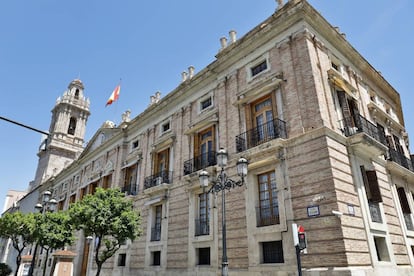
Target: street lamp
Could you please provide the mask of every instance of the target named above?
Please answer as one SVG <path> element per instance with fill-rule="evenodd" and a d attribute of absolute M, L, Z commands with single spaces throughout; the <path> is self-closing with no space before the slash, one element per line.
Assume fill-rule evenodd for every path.
<path fill-rule="evenodd" d="M 216 179 L 211 181 L 213 186 L 206 193 L 214 193 L 217 195 L 221 190 L 222 194 L 222 247 L 223 251 L 222 256 L 222 276 L 228 276 L 228 262 L 227 258 L 226 235 L 226 221 L 225 216 L 226 212 L 225 207 L 225 189 L 230 190 L 230 189 L 244 185 L 244 178 L 247 176 L 248 168 L 247 169 L 248 162 L 245 158 L 241 157 L 237 163 L 237 173 L 242 179 L 238 181 L 235 181 L 227 177 L 227 175 L 224 170 L 227 164 L 228 156 L 227 152 L 222 147 L 217 154 L 217 165 L 222 169 Z M 199 174 L 199 178 L 200 184 L 204 192 L 209 183 L 209 173 L 203 169 Z"/>
<path fill-rule="evenodd" d="M 42 199 L 42 203 L 38 203 L 34 206 L 37 211 L 39 211 L 39 213 L 43 215 L 47 211 L 51 212 L 55 211 L 57 203 L 56 199 L 51 198 L 52 193 L 49 191 L 44 191 Z M 35 263 L 36 256 L 38 248 L 38 243 L 36 243 L 33 253 L 33 258 L 32 256 L 31 265 L 28 274 L 30 276 L 34 275 L 33 274 Z"/>

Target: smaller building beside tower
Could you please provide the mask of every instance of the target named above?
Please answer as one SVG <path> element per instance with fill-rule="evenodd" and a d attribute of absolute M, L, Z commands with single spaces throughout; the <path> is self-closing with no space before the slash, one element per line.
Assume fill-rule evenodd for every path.
<path fill-rule="evenodd" d="M 35 212 L 34 206 L 39 202 L 40 198 L 39 190 L 44 182 L 49 180 L 56 176 L 66 167 L 79 157 L 84 147 L 84 139 L 87 120 L 90 114 L 89 107 L 89 100 L 84 95 L 84 86 L 80 79 L 76 79 L 69 83 L 68 89 L 64 91 L 63 95 L 57 98 L 56 103 L 52 111 L 52 117 L 49 130 L 50 136 L 45 136 L 39 147 L 38 155 L 39 159 L 35 178 L 28 186 L 28 190 L 23 192 L 9 191 L 3 212 L 8 212 L 19 211 L 24 213 Z M 0 250 L 1 261 L 2 260 L 15 270 L 16 269 L 15 259 L 17 254 L 10 244 L 10 241 L 2 240 Z"/>

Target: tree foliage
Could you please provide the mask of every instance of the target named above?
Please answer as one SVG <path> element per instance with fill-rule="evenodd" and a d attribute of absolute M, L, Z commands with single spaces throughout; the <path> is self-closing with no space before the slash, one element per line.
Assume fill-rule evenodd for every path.
<path fill-rule="evenodd" d="M 46 253 L 46 257 L 43 264 L 43 275 L 45 275 L 46 267 L 46 263 L 51 249 L 63 248 L 64 246 L 72 244 L 74 240 L 74 229 L 71 222 L 68 212 L 62 211 L 56 212 L 47 212 L 44 214 L 36 214 L 37 226 L 35 233 L 35 238 L 38 245 L 45 249 Z"/>
<path fill-rule="evenodd" d="M 98 188 L 95 194 L 85 196 L 82 201 L 77 202 L 72 205 L 69 210 L 72 221 L 76 229 L 80 229 L 84 231 L 84 236 L 94 236 L 96 240 L 95 255 L 95 261 L 97 265 L 97 271 L 96 275 L 99 275 L 103 264 L 106 260 L 113 256 L 123 243 L 124 244 L 128 239 L 133 240 L 141 235 L 140 222 L 140 216 L 137 212 L 133 210 L 133 206 L 132 201 L 127 199 L 118 189 L 106 189 Z"/>
<path fill-rule="evenodd" d="M 5 213 L 0 219 L 0 237 L 11 240 L 13 248 L 17 250 L 16 262 L 16 266 L 19 267 L 21 260 L 21 255 L 23 251 L 27 246 L 33 242 L 35 238 L 36 222 L 35 215 L 32 213 L 24 214 L 18 211 L 11 213 Z M 16 272 L 17 275 L 17 268 Z"/>
<path fill-rule="evenodd" d="M 71 223 L 71 220 L 68 213 L 63 211 L 57 212 L 46 212 L 44 215 L 38 214 L 38 226 L 35 232 L 36 240 L 40 246 L 47 250 L 50 249 L 55 249 L 62 248 L 66 245 L 69 245 L 73 243 L 74 239 L 73 233 L 74 229 Z"/>
<path fill-rule="evenodd" d="M 4 263 L 0 263 L 0 276 L 6 276 L 11 275 L 9 274 L 13 271 L 12 270 L 8 265 Z"/>

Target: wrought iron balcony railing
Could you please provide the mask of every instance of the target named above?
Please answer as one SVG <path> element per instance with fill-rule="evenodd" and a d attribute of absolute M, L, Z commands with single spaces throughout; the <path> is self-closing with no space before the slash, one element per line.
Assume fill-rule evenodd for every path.
<path fill-rule="evenodd" d="M 151 241 L 160 241 L 161 237 L 161 224 L 156 224 L 155 226 L 151 228 Z"/>
<path fill-rule="evenodd" d="M 412 159 L 407 158 L 405 155 L 401 153 L 390 148 L 389 149 L 389 157 L 388 159 L 397 163 L 402 166 L 411 171 L 414 171 L 414 169 Z"/>
<path fill-rule="evenodd" d="M 349 137 L 357 133 L 361 133 L 362 132 L 370 136 L 379 142 L 387 146 L 385 134 L 379 131 L 377 126 L 372 123 L 362 116 L 363 115 L 358 114 L 352 118 L 349 117 L 344 119 L 340 121 L 340 125 L 344 128 L 342 130 L 345 136 Z"/>
<path fill-rule="evenodd" d="M 144 189 L 150 188 L 153 187 L 160 185 L 164 183 L 167 184 L 171 184 L 172 182 L 173 172 L 171 171 L 162 171 L 160 172 L 145 178 L 144 181 Z"/>
<path fill-rule="evenodd" d="M 198 156 L 192 159 L 188 160 L 184 162 L 184 175 L 187 175 L 210 166 L 213 166 L 217 164 L 216 158 L 216 154 L 218 154 L 214 151 L 210 151 L 210 152 L 205 153 Z"/>
<path fill-rule="evenodd" d="M 126 195 L 137 195 L 137 185 L 134 183 L 130 183 L 132 184 L 126 185 L 125 186 L 121 188 L 121 192 L 126 193 Z"/>
<path fill-rule="evenodd" d="M 208 235 L 209 235 L 209 220 L 207 219 L 195 219 L 195 236 Z"/>
<path fill-rule="evenodd" d="M 275 204 L 271 206 L 260 206 L 256 207 L 257 228 L 258 227 L 273 225 L 278 224 L 280 223 L 279 212 L 279 208 L 277 204 Z"/>
<path fill-rule="evenodd" d="M 248 149 L 256 146 L 263 143 L 279 138 L 287 138 L 286 126 L 286 122 L 278 119 L 273 120 L 268 122 L 251 129 L 237 136 L 236 137 L 236 148 L 237 152 L 242 152 Z"/>
<path fill-rule="evenodd" d="M 410 155 L 412 167 L 414 168 L 414 155 Z"/>

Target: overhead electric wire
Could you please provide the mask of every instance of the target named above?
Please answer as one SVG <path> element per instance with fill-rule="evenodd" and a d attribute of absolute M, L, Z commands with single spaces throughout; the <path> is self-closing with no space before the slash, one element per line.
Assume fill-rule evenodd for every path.
<path fill-rule="evenodd" d="M 51 135 L 47 132 L 34 128 L 24 124 L 18 122 L 4 117 L 0 116 L 0 119 L 17 125 L 34 131 L 48 136 Z"/>

